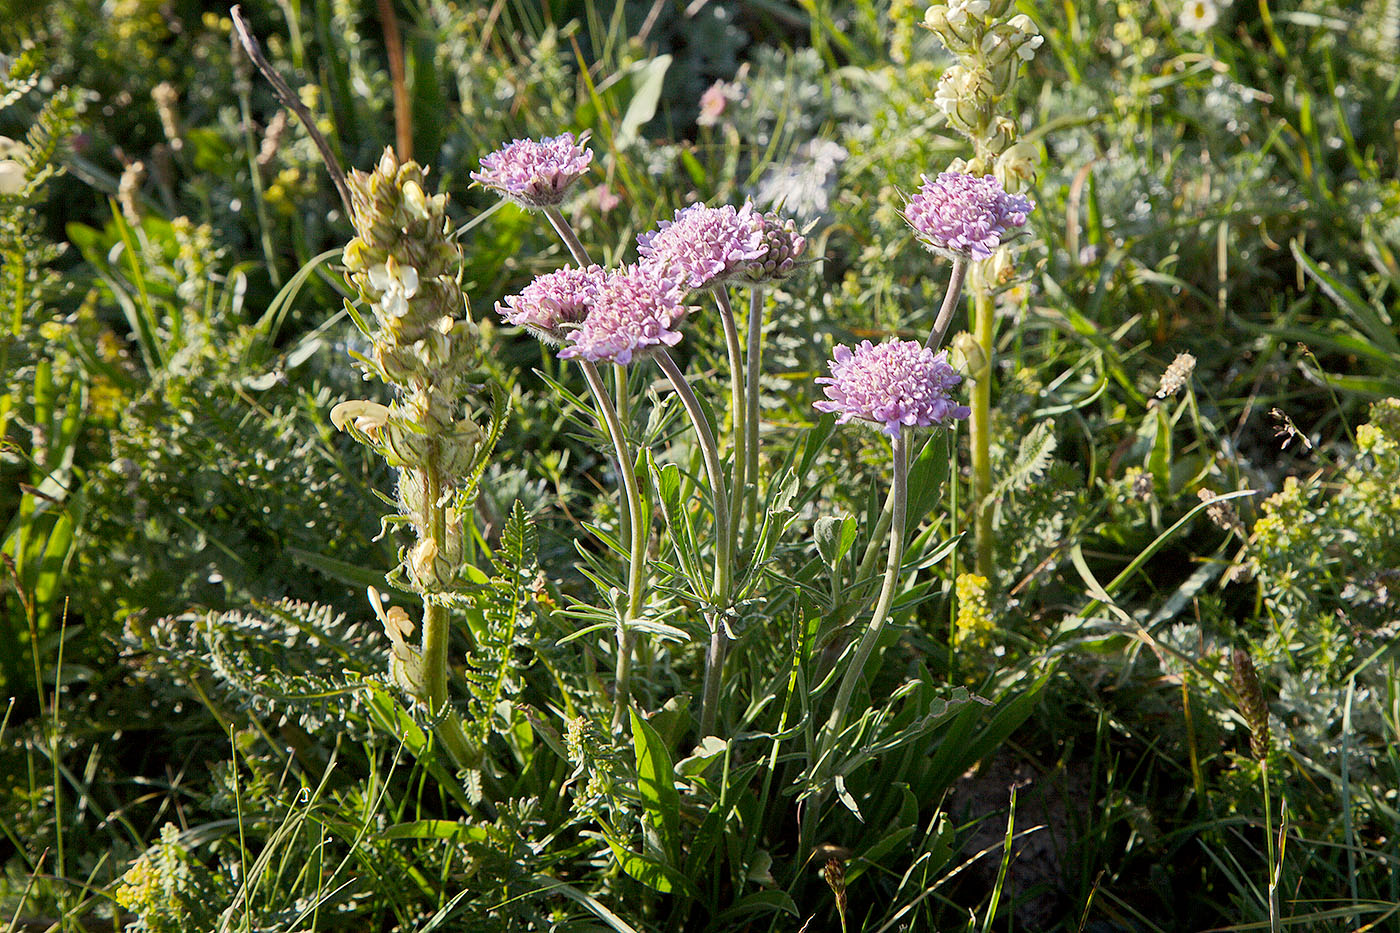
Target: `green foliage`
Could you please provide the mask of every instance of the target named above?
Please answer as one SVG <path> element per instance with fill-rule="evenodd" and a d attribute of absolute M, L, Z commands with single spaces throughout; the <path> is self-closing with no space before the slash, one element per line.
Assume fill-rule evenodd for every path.
<path fill-rule="evenodd" d="M 927 334 L 947 265 L 914 245 L 900 214 L 904 195 L 964 152 L 931 100 L 947 55 L 907 1 L 666 4 L 573 0 L 398 4 L 414 155 L 452 195 L 466 258 L 461 277 L 486 350 L 476 380 L 494 385 L 493 451 L 452 503 L 475 520 L 460 592 L 452 593 L 451 695 L 481 758 L 457 771 L 433 735 L 439 724 L 387 677 L 391 649 L 359 595 L 397 563 L 374 496 L 394 479 L 324 422 L 332 404 L 359 391 L 345 358 L 367 350 L 344 318 L 333 270 L 346 222 L 308 137 L 229 47 L 229 22 L 186 2 L 68 0 L 42 7 L 0 1 L 0 34 L 15 40 L 0 129 L 19 140 L 27 187 L 0 202 L 6 585 L 0 608 L 0 671 L 17 703 L 0 729 L 0 829 L 8 840 L 0 910 L 68 929 L 736 930 L 851 929 L 1140 929 L 1385 927 L 1400 905 L 1400 679 L 1395 606 L 1400 557 L 1400 430 L 1393 306 L 1400 275 L 1394 145 L 1396 1 L 1223 4 L 1217 26 L 1195 34 L 1163 3 L 1017 4 L 1047 36 L 1015 103 L 1041 159 L 1031 243 L 998 283 L 993 453 L 997 579 L 970 585 L 965 442 L 955 434 L 928 444 L 912 463 L 910 540 L 890 617 L 821 787 L 809 758 L 875 589 L 884 538 L 874 532 L 890 468 L 887 440 L 813 417 L 811 381 L 832 342 Z M 597 167 L 564 212 L 600 262 L 630 260 L 635 235 L 688 201 L 782 203 L 803 217 L 812 265 L 765 296 L 760 527 L 742 540 L 717 736 L 696 735 L 712 562 L 700 458 L 672 398 L 633 367 L 630 421 L 653 535 L 629 716 L 608 724 L 626 546 L 613 466 L 575 370 L 494 322 L 493 302 L 565 260 L 546 225 L 466 184 L 479 156 L 509 138 L 590 130 Z M 297 88 L 345 165 L 368 165 L 392 138 L 395 79 L 373 5 L 245 2 L 271 62 Z M 1258 666 L 1273 746 L 1262 763 L 1249 753 L 1245 705 L 1230 682 L 1230 651 L 1248 650 Z M 680 352 L 698 390 L 728 371 L 719 329 L 708 310 L 695 314 Z M 1155 397 L 1162 369 L 1187 350 L 1199 361 L 1178 394 Z M 719 79 L 726 106 L 697 126 L 700 94 Z M 978 645 L 958 641 L 960 614 L 979 617 Z M 812 806 L 817 849 L 803 849 L 798 826 Z M 842 908 L 820 872 L 838 859 Z"/>

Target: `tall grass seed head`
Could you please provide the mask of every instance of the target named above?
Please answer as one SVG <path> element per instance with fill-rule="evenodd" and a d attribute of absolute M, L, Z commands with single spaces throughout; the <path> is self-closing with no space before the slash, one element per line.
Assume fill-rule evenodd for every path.
<path fill-rule="evenodd" d="M 1259 762 L 1267 759 L 1271 744 L 1270 740 L 1269 711 L 1255 667 L 1248 651 L 1233 649 L 1231 653 L 1231 684 L 1239 700 L 1239 711 L 1249 728 L 1251 755 Z"/>
<path fill-rule="evenodd" d="M 747 203 L 737 209 L 730 204 L 712 208 L 698 203 L 677 211 L 673 220 L 660 222 L 657 229 L 638 235 L 638 249 L 643 265 L 674 274 L 688 288 L 701 289 L 726 282 L 741 274 L 750 264 L 763 258 L 768 248 L 762 227 L 762 216 L 756 213 L 752 205 Z"/>
<path fill-rule="evenodd" d="M 967 173 L 943 172 L 935 180 L 921 175 L 922 187 L 906 204 L 905 217 L 920 240 L 933 251 L 952 256 L 986 259 L 1003 243 L 1008 234 L 1025 225 L 1028 215 L 1034 208 L 1033 202 L 1021 195 L 1008 194 L 993 175 L 978 177 Z"/>
<path fill-rule="evenodd" d="M 612 362 L 624 365 L 659 348 L 674 346 L 682 339 L 680 328 L 691 309 L 683 303 L 684 287 L 676 272 L 668 268 L 642 264 L 611 271 L 602 280 L 591 308 L 582 323 L 567 334 L 568 344 L 558 353 L 561 358 L 580 358 L 595 362 Z"/>
<path fill-rule="evenodd" d="M 543 343 L 556 346 L 563 343 L 569 331 L 581 324 L 587 315 L 606 276 L 606 272 L 598 264 L 584 268 L 566 267 L 537 277 L 518 294 L 508 296 L 496 306 L 497 314 L 507 323 L 523 327 Z"/>
<path fill-rule="evenodd" d="M 573 183 L 587 171 L 593 160 L 593 153 L 585 145 L 587 135 L 577 138 L 568 132 L 539 140 L 517 139 L 480 159 L 481 170 L 470 173 L 472 180 L 527 209 L 540 209 L 558 206 Z"/>
<path fill-rule="evenodd" d="M 892 339 L 877 346 L 866 340 L 853 350 L 843 345 L 837 346 L 829 363 L 830 375 L 816 380 L 828 397 L 813 404 L 818 411 L 838 414 L 837 423 L 858 419 L 881 425 L 882 432 L 893 438 L 906 426 L 915 427 L 945 426 L 954 420 L 968 418 L 971 409 L 955 402 L 951 393 L 963 381 L 948 363 L 946 352 L 935 353 L 918 342 Z"/>
<path fill-rule="evenodd" d="M 1155 394 L 1158 399 L 1165 399 L 1176 395 L 1181 389 L 1187 385 L 1196 365 L 1196 359 L 1191 353 L 1179 353 L 1167 367 L 1160 379 L 1159 386 Z"/>

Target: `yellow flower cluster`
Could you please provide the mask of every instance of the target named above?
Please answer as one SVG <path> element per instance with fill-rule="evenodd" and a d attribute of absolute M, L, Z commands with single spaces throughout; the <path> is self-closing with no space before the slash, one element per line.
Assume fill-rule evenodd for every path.
<path fill-rule="evenodd" d="M 991 648 L 995 629 L 995 625 L 988 596 L 989 582 L 986 577 L 973 573 L 958 574 L 955 584 L 955 592 L 958 604 L 954 634 L 955 647 L 970 645 L 983 649 Z"/>

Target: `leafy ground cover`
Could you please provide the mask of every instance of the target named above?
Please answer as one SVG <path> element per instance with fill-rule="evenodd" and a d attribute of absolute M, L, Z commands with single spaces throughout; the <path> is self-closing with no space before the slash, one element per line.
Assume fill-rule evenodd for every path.
<path fill-rule="evenodd" d="M 1386 930 L 1400 914 L 1400 334 L 1394 321 L 1400 278 L 1400 5 L 1394 1 L 1041 2 L 863 0 L 244 3 L 249 44 L 228 13 L 176 0 L 0 1 L 0 250 L 3 590 L 0 594 L 0 917 L 22 930 Z M 947 239 L 926 183 L 946 171 L 995 176 L 1006 243 Z M 941 388 L 891 415 L 858 405 L 864 340 Z M 489 157 L 511 140 L 556 140 L 554 189 L 523 189 Z M 547 311 L 563 351 L 512 323 Z M 555 274 L 593 262 L 616 271 L 563 287 Z M 691 251 L 723 227 L 723 252 Z"/>

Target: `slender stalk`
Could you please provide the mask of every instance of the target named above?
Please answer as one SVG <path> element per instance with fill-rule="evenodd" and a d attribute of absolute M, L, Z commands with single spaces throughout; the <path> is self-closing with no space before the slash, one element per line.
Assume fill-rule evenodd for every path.
<path fill-rule="evenodd" d="M 812 776 L 814 784 L 825 780 L 832 766 L 828 759 L 834 743 L 844 729 L 853 693 L 878 642 L 888 617 L 899 582 L 904 549 L 907 509 L 908 446 L 905 434 L 903 430 L 893 439 L 892 450 L 893 476 L 891 494 L 893 503 L 887 561 L 883 584 L 868 626 L 848 664 L 829 717 L 818 738 L 815 753 L 811 758 L 812 766 L 821 770 Z M 801 848 L 808 848 L 825 793 L 821 792 L 809 800 L 804 811 L 800 835 Z"/>
<path fill-rule="evenodd" d="M 457 713 L 449 708 L 447 659 L 449 630 L 449 618 L 447 608 L 435 602 L 431 594 L 425 593 L 421 654 L 423 673 L 422 697 L 432 718 L 442 717 L 435 731 L 458 768 L 470 766 L 476 759 Z M 426 513 L 424 526 L 436 552 L 446 544 L 446 507 L 441 501 L 443 493 L 442 479 L 434 465 L 423 471 Z"/>
<path fill-rule="evenodd" d="M 746 477 L 749 485 L 745 499 L 745 523 L 750 529 L 757 530 L 758 469 L 760 442 L 760 383 L 762 344 L 763 291 L 759 285 L 751 288 L 747 333 L 746 376 L 745 380 L 746 398 Z"/>
<path fill-rule="evenodd" d="M 260 45 L 253 36 L 249 25 L 241 12 L 240 6 L 236 4 L 229 11 L 239 41 L 253 63 L 273 87 L 280 102 L 295 113 L 315 145 L 340 196 L 348 219 L 354 214 L 350 192 L 344 171 L 341 167 L 332 148 L 320 132 L 310 111 L 262 53 Z"/>
<path fill-rule="evenodd" d="M 543 211 L 550 224 L 566 245 L 571 255 L 581 268 L 591 265 L 591 260 L 585 248 L 560 210 L 556 207 L 544 207 Z"/>
<path fill-rule="evenodd" d="M 926 344 L 928 348 L 936 352 L 943 342 L 959 301 L 970 262 L 967 257 L 959 256 L 954 259 L 947 291 Z"/>
<path fill-rule="evenodd" d="M 391 77 L 397 155 L 401 163 L 413 159 L 412 107 L 407 87 L 403 42 L 392 0 L 377 0 L 377 6 Z"/>
<path fill-rule="evenodd" d="M 615 680 L 615 703 L 613 729 L 621 728 L 626 719 L 631 699 L 630 679 L 632 658 L 636 635 L 629 625 L 640 615 L 646 557 L 646 529 L 642 521 L 642 501 L 631 452 L 619 417 L 611 403 L 601 374 L 593 363 L 581 359 L 581 367 L 615 448 L 624 489 L 630 534 L 630 545 L 626 608 L 619 624 Z"/>
<path fill-rule="evenodd" d="M 937 352 L 945 339 L 953 317 L 957 309 L 970 264 L 969 258 L 959 256 L 954 259 L 948 287 L 926 344 L 927 348 Z M 857 581 L 867 578 L 873 569 L 878 543 L 888 531 L 894 500 L 893 489 L 888 496 L 858 568 L 856 576 Z"/>
<path fill-rule="evenodd" d="M 630 542 L 627 606 L 619 627 L 615 679 L 614 729 L 622 728 L 631 700 L 631 669 L 636 637 L 629 624 L 640 615 L 647 532 L 642 520 L 642 501 L 633 460 L 624 427 L 630 416 L 627 370 L 624 365 L 614 364 L 614 401 L 610 401 L 602 376 L 593 362 L 581 361 L 582 368 L 600 414 L 614 445 L 624 486 L 623 533 Z M 543 213 L 580 268 L 592 265 L 589 254 L 558 207 L 546 207 Z"/>
<path fill-rule="evenodd" d="M 1268 763 L 1267 759 L 1260 761 L 1260 772 L 1263 794 L 1266 837 L 1267 865 L 1267 893 L 1270 929 L 1271 933 L 1278 933 L 1280 926 L 1280 919 L 1277 888 L 1280 871 L 1276 861 L 1272 824 L 1271 799 L 1268 775 Z"/>
<path fill-rule="evenodd" d="M 733 548 L 733 527 L 730 520 L 728 498 L 714 434 L 699 403 L 680 369 L 664 348 L 656 356 L 657 362 L 670 381 L 695 427 L 711 489 L 717 545 L 712 602 L 722 610 L 726 609 L 730 594 Z M 712 632 L 710 646 L 706 658 L 700 727 L 701 737 L 713 734 L 719 695 L 719 681 L 726 647 L 724 627 L 719 619 L 711 618 L 710 623 Z"/>
<path fill-rule="evenodd" d="M 893 478 L 892 490 L 894 502 L 885 577 L 872 617 L 841 682 L 820 746 L 823 750 L 843 731 L 852 694 L 875 647 L 886 622 L 899 581 L 904 547 L 907 505 L 908 447 L 905 434 L 902 429 L 892 442 Z"/>
<path fill-rule="evenodd" d="M 743 356 L 734 314 L 724 285 L 717 285 L 712 288 L 721 318 L 729 363 L 731 388 L 730 401 L 733 446 L 733 478 L 732 499 L 730 504 L 731 536 L 736 537 L 745 489 L 748 458 L 746 448 L 748 434 Z"/>
<path fill-rule="evenodd" d="M 976 370 L 973 374 L 970 426 L 971 461 L 973 488 L 974 531 L 976 554 L 976 573 L 989 579 L 994 579 L 993 566 L 992 510 L 989 498 L 992 487 L 990 457 L 991 380 L 993 369 L 994 339 L 994 309 L 992 295 L 980 275 L 974 282 L 975 310 L 973 336 L 983 358 L 975 362 Z"/>

